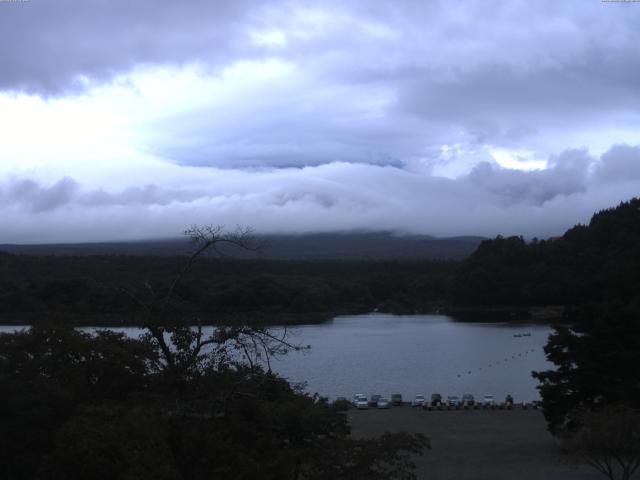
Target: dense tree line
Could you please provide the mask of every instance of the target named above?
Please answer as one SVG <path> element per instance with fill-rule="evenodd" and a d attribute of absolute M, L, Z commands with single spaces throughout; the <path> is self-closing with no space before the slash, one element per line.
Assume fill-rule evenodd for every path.
<path fill-rule="evenodd" d="M 571 273 L 574 283 L 572 301 L 576 305 L 568 314 L 564 325 L 556 326 L 545 348 L 547 358 L 555 365 L 555 369 L 532 373 L 540 382 L 539 390 L 543 399 L 543 409 L 550 431 L 561 438 L 568 449 L 582 457 L 584 461 L 610 479 L 630 479 L 640 465 L 640 375 L 637 367 L 640 363 L 640 239 L 640 199 L 634 199 L 615 208 L 595 213 L 589 225 L 575 227 L 554 243 L 541 249 L 549 263 Z M 572 282 L 557 282 L 557 289 Z"/>
<path fill-rule="evenodd" d="M 628 302 L 640 295 L 640 199 L 633 199 L 614 208 L 595 213 L 588 225 L 577 225 L 566 232 L 563 236 L 546 240 L 534 240 L 528 243 L 521 237 L 498 238 L 483 241 L 475 252 L 461 264 L 453 282 L 453 302 L 460 305 L 567 305 L 574 306 L 591 302 L 616 301 Z"/>
<path fill-rule="evenodd" d="M 171 305 L 176 315 L 198 316 L 207 323 L 223 323 L 237 320 L 256 322 L 279 323 L 322 320 L 339 313 L 364 313 L 374 309 L 400 313 L 430 310 L 447 301 L 450 295 L 450 280 L 457 263 L 440 261 L 273 261 L 203 258 L 180 284 Z M 111 325 L 137 322 L 135 316 L 136 306 L 131 294 L 142 295 L 150 288 L 159 293 L 168 289 L 174 276 L 184 262 L 182 257 L 101 256 L 74 257 L 36 256 L 0 254 L 0 314 L 4 322 L 36 323 L 48 318 L 62 318 L 75 323 Z"/>

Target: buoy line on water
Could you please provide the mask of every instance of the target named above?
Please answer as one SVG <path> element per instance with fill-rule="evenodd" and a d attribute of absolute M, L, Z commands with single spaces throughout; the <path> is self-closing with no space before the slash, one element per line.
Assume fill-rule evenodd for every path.
<path fill-rule="evenodd" d="M 532 348 L 524 351 L 519 352 L 515 353 L 510 356 L 508 355 L 504 359 L 495 361 L 486 365 L 487 369 L 496 367 L 515 359 L 522 358 L 527 355 L 536 351 L 538 348 Z M 472 370 L 467 370 L 461 373 L 457 374 L 458 379 L 465 375 L 471 375 L 474 371 L 478 372 L 483 370 L 483 367 L 478 367 Z"/>

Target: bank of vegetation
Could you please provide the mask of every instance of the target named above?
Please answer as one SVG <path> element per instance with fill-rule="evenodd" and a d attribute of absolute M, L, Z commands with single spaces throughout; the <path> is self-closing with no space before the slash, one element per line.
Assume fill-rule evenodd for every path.
<path fill-rule="evenodd" d="M 409 313 L 431 311 L 446 303 L 450 296 L 450 282 L 457 263 L 450 261 L 349 261 L 343 260 L 297 261 L 240 260 L 234 259 L 202 258 L 177 287 L 171 306 L 173 314 L 201 319 L 205 323 L 245 323 L 262 324 L 307 323 L 325 320 L 337 314 L 364 313 L 377 309 L 384 312 Z M 76 257 L 70 256 L 35 256 L 0 254 L 2 277 L 0 281 L 0 323 L 34 323 L 53 318 L 67 318 L 78 324 L 119 325 L 138 324 L 137 306 L 131 295 L 144 296 L 150 288 L 159 293 L 167 290 L 185 261 L 183 257 L 128 256 L 110 255 Z"/>

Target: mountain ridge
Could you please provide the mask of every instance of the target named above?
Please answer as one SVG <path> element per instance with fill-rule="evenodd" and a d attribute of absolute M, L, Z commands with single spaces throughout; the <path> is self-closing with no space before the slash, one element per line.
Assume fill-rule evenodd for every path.
<path fill-rule="evenodd" d="M 231 253 L 238 258 L 258 258 L 279 260 L 380 259 L 461 259 L 471 254 L 485 238 L 478 236 L 435 237 L 428 235 L 401 235 L 391 232 L 382 231 L 378 232 L 318 233 L 256 235 L 256 240 L 263 246 L 258 253 L 235 250 Z M 108 255 L 159 256 L 177 256 L 188 255 L 190 251 L 189 238 L 174 238 L 172 239 L 154 239 L 134 241 L 81 243 L 39 244 L 0 244 L 0 251 L 14 254 L 72 256 Z"/>

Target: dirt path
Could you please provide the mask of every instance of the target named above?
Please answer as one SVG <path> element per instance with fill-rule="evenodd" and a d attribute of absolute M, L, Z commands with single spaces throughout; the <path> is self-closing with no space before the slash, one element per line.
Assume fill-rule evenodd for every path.
<path fill-rule="evenodd" d="M 419 479 L 435 480 L 603 480 L 602 476 L 590 467 L 571 465 L 559 450 L 555 440 L 546 430 L 546 425 L 540 410 L 494 410 L 426 411 L 405 406 L 384 410 L 373 409 L 361 411 L 351 409 L 348 413 L 354 436 L 376 436 L 388 431 L 421 432 L 430 438 L 432 447 L 424 456 L 416 459 Z"/>

